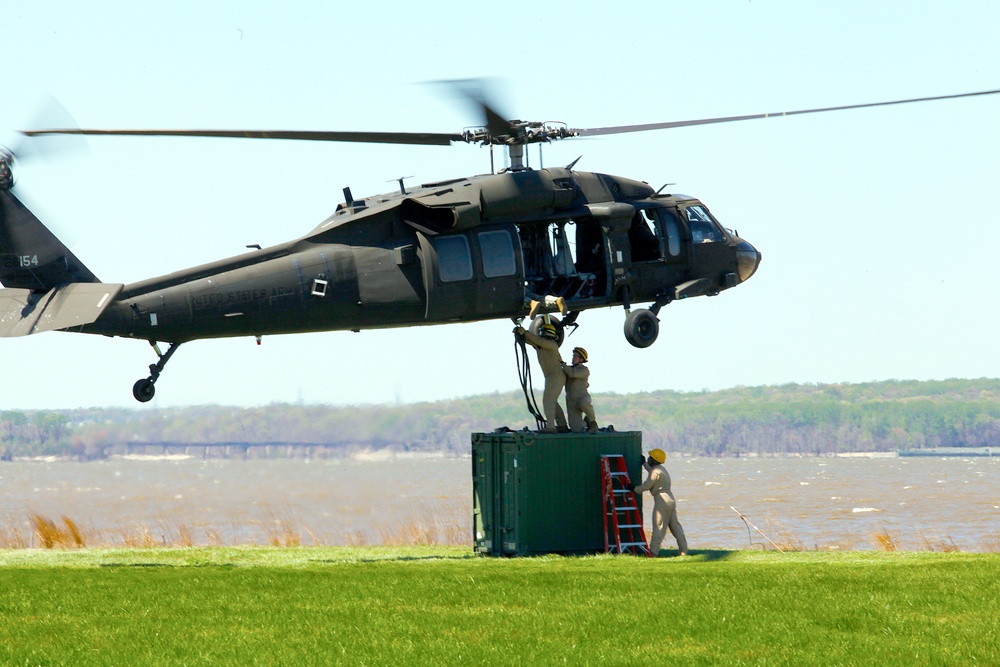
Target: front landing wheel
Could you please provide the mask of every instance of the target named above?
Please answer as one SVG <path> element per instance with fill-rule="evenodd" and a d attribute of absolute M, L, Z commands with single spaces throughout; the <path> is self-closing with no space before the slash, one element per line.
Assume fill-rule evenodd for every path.
<path fill-rule="evenodd" d="M 133 395 L 136 400 L 144 403 L 149 401 L 154 397 L 155 391 L 154 383 L 148 378 L 137 380 L 133 387 Z"/>
<path fill-rule="evenodd" d="M 639 348 L 649 347 L 658 337 L 659 321 L 653 312 L 647 309 L 638 309 L 628 313 L 625 321 L 624 330 L 625 337 L 632 346 Z"/>

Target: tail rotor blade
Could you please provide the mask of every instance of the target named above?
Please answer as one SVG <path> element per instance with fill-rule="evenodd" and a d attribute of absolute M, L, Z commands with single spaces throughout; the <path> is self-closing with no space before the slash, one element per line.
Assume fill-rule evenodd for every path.
<path fill-rule="evenodd" d="M 23 163 L 40 159 L 50 158 L 73 152 L 88 152 L 89 148 L 86 138 L 76 134 L 32 136 L 21 133 L 19 139 L 9 147 L 19 163 Z M 56 98 L 49 96 L 40 103 L 29 127 L 59 127 L 77 130 L 78 126 L 72 115 Z"/>

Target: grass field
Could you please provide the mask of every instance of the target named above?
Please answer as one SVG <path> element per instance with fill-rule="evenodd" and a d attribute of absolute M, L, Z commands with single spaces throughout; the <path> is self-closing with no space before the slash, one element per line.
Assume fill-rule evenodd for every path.
<path fill-rule="evenodd" d="M 0 665 L 271 665 L 394 664 L 775 665 L 1000 665 L 1000 554 L 884 552 L 847 553 L 728 551 L 694 552 L 693 556 L 655 559 L 604 556 L 501 559 L 475 557 L 467 547 L 434 546 L 389 548 L 265 547 L 138 549 L 0 550 Z"/>

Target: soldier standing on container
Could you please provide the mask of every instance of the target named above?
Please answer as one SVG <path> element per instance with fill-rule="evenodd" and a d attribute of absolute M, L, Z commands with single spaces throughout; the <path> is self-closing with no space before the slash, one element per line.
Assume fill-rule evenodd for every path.
<path fill-rule="evenodd" d="M 538 335 L 519 326 L 514 329 L 515 335 L 523 336 L 526 342 L 536 349 L 538 362 L 544 375 L 545 383 L 542 404 L 542 410 L 547 425 L 538 432 L 545 433 L 554 433 L 568 431 L 565 414 L 557 401 L 567 381 L 562 369 L 562 360 L 559 352 L 558 335 L 554 326 L 546 315 Z"/>
<path fill-rule="evenodd" d="M 589 376 L 590 372 L 586 365 L 589 358 L 586 350 L 580 346 L 573 349 L 572 365 L 563 364 L 562 369 L 566 377 L 565 390 L 568 421 L 570 430 L 576 433 L 586 432 L 595 434 L 598 428 L 595 413 L 589 393 Z"/>
<path fill-rule="evenodd" d="M 634 493 L 650 492 L 654 501 L 652 517 L 653 528 L 650 543 L 650 549 L 653 556 L 658 554 L 668 528 L 677 542 L 680 556 L 686 555 L 688 549 L 686 537 L 677 517 L 676 508 L 676 501 L 671 491 L 671 482 L 669 474 L 663 464 L 666 458 L 665 452 L 658 448 L 650 451 L 648 459 L 642 463 L 649 476 L 643 484 L 631 487 Z"/>

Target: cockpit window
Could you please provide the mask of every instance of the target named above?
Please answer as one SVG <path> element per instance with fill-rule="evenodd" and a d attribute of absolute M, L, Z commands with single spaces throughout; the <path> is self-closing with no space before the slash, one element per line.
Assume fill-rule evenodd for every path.
<path fill-rule="evenodd" d="M 691 233 L 693 243 L 697 244 L 702 243 L 721 242 L 725 241 L 726 237 L 719 226 L 712 218 L 706 209 L 700 205 L 693 205 L 685 208 L 686 215 Z"/>

